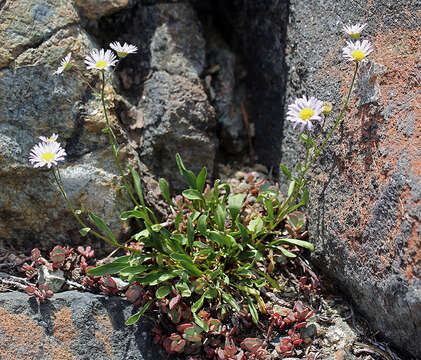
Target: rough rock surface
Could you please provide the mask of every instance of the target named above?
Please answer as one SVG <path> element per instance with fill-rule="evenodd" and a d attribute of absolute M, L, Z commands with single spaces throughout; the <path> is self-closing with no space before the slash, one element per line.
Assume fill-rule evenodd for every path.
<path fill-rule="evenodd" d="M 346 39 L 342 31 L 342 25 L 368 22 L 367 29 L 363 31 L 363 37 L 373 43 L 375 50 L 370 59 L 360 70 L 345 121 L 309 175 L 311 182 L 311 203 L 309 207 L 310 233 L 317 249 L 312 258 L 326 273 L 337 280 L 374 327 L 380 330 L 387 340 L 417 357 L 421 357 L 421 261 L 420 226 L 421 173 L 420 76 L 420 39 L 421 23 L 418 16 L 421 10 L 419 1 L 370 1 L 364 2 L 291 0 L 287 55 L 288 73 L 288 103 L 304 94 L 333 102 L 336 117 L 351 80 L 354 65 L 341 58 Z M 290 124 L 285 121 L 282 162 L 293 167 L 303 150 Z M 328 126 L 334 121 L 332 116 Z"/>
<path fill-rule="evenodd" d="M 116 297 L 109 298 L 104 296 L 72 291 L 57 294 L 48 302 L 44 304 L 38 304 L 34 298 L 29 298 L 25 293 L 0 293 L 0 358 L 4 360 L 31 360 L 35 359 L 56 360 L 81 360 L 85 359 L 108 360 L 132 360 L 165 359 L 169 356 L 163 352 L 162 348 L 151 343 L 150 333 L 153 323 L 145 317 L 133 326 L 126 326 L 124 322 L 134 311 L 133 306 L 120 298 Z"/>
<path fill-rule="evenodd" d="M 62 77 L 53 74 L 63 57 L 72 50 L 75 67 L 85 73 L 94 86 L 97 82 L 93 73 L 86 72 L 83 57 L 96 45 L 80 26 L 77 13 L 69 2 L 28 0 L 20 2 L 9 1 L 1 8 L 0 41 L 0 117 L 0 241 L 12 242 L 14 246 L 44 246 L 48 248 L 58 243 L 68 243 L 71 238 L 77 242 L 79 226 L 67 209 L 56 186 L 51 171 L 33 168 L 28 161 L 29 150 L 38 142 L 40 135 L 49 136 L 53 133 L 59 134 L 59 140 L 66 150 L 68 157 L 61 167 L 61 173 L 65 189 L 77 209 L 83 201 L 85 206 L 103 219 L 117 235 L 123 234 L 124 228 L 118 217 L 118 211 L 128 207 L 129 203 L 124 193 L 115 190 L 120 183 L 106 138 L 101 132 L 104 122 L 101 112 L 100 102 L 80 77 L 73 71 L 65 72 Z M 113 101 L 113 90 L 107 88 L 107 100 Z"/>
<path fill-rule="evenodd" d="M 109 15 L 116 12 L 126 8 L 132 4 L 130 0 L 77 0 L 73 0 L 73 2 L 79 10 L 79 14 L 83 17 L 90 19 L 98 19 L 104 16 Z"/>
<path fill-rule="evenodd" d="M 285 36 L 288 11 L 288 2 L 284 0 L 253 1 L 247 0 L 216 0 L 213 4 L 219 24 L 228 40 L 229 45 L 237 52 L 243 54 L 247 75 L 246 79 L 251 106 L 249 118 L 255 125 L 255 146 L 259 161 L 269 168 L 274 167 L 277 171 L 280 158 L 280 140 L 282 133 L 282 126 L 280 120 L 282 119 L 286 78 L 286 70 L 283 55 L 285 44 Z"/>
<path fill-rule="evenodd" d="M 179 151 L 187 167 L 198 173 L 204 165 L 212 174 L 217 145 L 215 116 L 213 108 L 209 102 L 200 77 L 205 65 L 205 43 L 200 22 L 192 6 L 186 2 L 178 4 L 164 4 L 136 7 L 129 13 L 122 13 L 104 20 L 100 25 L 100 33 L 106 34 L 102 40 L 106 43 L 113 36 L 118 40 L 133 43 L 139 47 L 139 54 L 130 58 L 121 63 L 117 80 L 120 93 L 128 99 L 128 103 L 122 104 L 122 119 L 132 146 L 139 151 L 140 160 L 155 177 L 165 177 L 175 189 L 184 188 L 185 183 L 178 172 L 174 156 Z M 109 31 L 114 28 L 115 34 Z"/>
<path fill-rule="evenodd" d="M 7 2 L 1 7 L 0 68 L 0 246 L 5 241 L 19 247 L 41 246 L 49 249 L 55 244 L 83 241 L 78 232 L 79 224 L 73 219 L 55 185 L 51 171 L 35 169 L 28 162 L 29 151 L 41 135 L 60 134 L 59 140 L 65 148 L 68 155 L 60 167 L 64 186 L 75 208 L 83 203 L 85 207 L 101 217 L 117 236 L 124 236 L 128 229 L 119 219 L 119 212 L 130 207 L 131 203 L 124 191 L 118 189 L 121 181 L 113 161 L 107 138 L 101 131 L 105 124 L 99 100 L 75 71 L 68 71 L 59 76 L 53 74 L 63 57 L 71 50 L 75 69 L 81 71 L 98 91 L 99 79 L 85 70 L 84 57 L 93 47 L 106 46 L 113 40 L 126 41 L 139 45 L 139 53 L 127 58 L 120 64 L 113 84 L 122 95 L 117 95 L 111 86 L 106 87 L 106 99 L 111 111 L 111 120 L 115 127 L 121 147 L 122 160 L 138 155 L 131 150 L 139 151 L 143 164 L 142 171 L 151 177 L 145 184 L 157 185 L 153 178 L 165 177 L 178 189 L 184 185 L 176 168 L 175 153 L 180 152 L 187 165 L 197 172 L 204 165 L 212 172 L 216 146 L 214 111 L 208 100 L 199 76 L 203 70 L 205 62 L 205 45 L 199 20 L 189 4 L 137 6 L 132 10 L 122 11 L 120 27 L 112 22 L 117 18 L 110 16 L 98 24 L 108 27 L 103 36 L 97 36 L 98 45 L 82 26 L 78 13 L 70 2 L 28 0 L 23 2 Z M 98 240 L 97 245 L 104 245 Z"/>

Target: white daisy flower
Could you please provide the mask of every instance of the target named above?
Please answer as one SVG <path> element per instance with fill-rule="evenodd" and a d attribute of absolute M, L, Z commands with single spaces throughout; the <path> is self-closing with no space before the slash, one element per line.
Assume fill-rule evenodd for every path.
<path fill-rule="evenodd" d="M 371 44 L 368 40 L 365 40 L 361 41 L 357 40 L 354 44 L 351 40 L 347 42 L 347 46 L 343 49 L 343 55 L 347 60 L 352 61 L 362 61 L 362 62 L 366 61 L 366 57 L 374 50 Z"/>
<path fill-rule="evenodd" d="M 323 102 L 313 97 L 307 99 L 306 95 L 301 98 L 296 99 L 294 103 L 288 106 L 287 119 L 288 120 L 294 123 L 294 130 L 300 123 L 301 127 L 300 131 L 303 131 L 307 125 L 308 130 L 312 130 L 313 127 L 312 120 L 316 120 L 321 121 L 322 119 L 320 115 L 323 111 Z"/>
<path fill-rule="evenodd" d="M 48 138 L 43 136 L 38 137 L 44 142 L 56 142 L 56 141 L 58 137 L 58 135 L 54 133 L 53 133 L 51 137 Z"/>
<path fill-rule="evenodd" d="M 57 165 L 57 161 L 62 161 L 66 155 L 65 151 L 60 144 L 54 141 L 48 142 L 42 142 L 36 145 L 31 149 L 29 161 L 33 164 L 35 168 L 44 166 L 45 164 L 49 168 L 54 165 Z"/>
<path fill-rule="evenodd" d="M 118 42 L 114 42 L 109 45 L 111 49 L 112 49 L 117 52 L 118 57 L 123 58 L 132 53 L 136 53 L 138 49 L 137 48 L 136 46 L 125 43 L 122 45 Z"/>
<path fill-rule="evenodd" d="M 360 34 L 362 31 L 367 25 L 366 23 L 360 25 L 358 22 L 356 25 L 346 26 L 343 27 L 343 31 L 347 34 L 351 36 L 351 38 L 355 40 L 360 38 Z"/>
<path fill-rule="evenodd" d="M 104 51 L 104 49 L 99 50 L 94 48 L 91 53 L 85 59 L 85 63 L 88 69 L 97 69 L 103 71 L 109 71 L 111 67 L 116 65 L 118 61 L 115 56 L 111 50 Z"/>
<path fill-rule="evenodd" d="M 70 63 L 71 55 L 73 53 L 69 52 L 66 57 L 61 60 L 60 67 L 53 73 L 58 75 L 65 71 L 70 69 L 72 66 L 71 61 Z"/>

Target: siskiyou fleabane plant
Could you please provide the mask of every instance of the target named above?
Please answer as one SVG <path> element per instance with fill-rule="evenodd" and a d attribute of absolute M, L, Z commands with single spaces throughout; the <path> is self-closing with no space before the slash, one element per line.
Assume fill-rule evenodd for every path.
<path fill-rule="evenodd" d="M 156 223 L 152 212 L 144 203 L 138 174 L 132 169 L 133 178 L 140 204 L 132 210 L 121 213 L 121 220 L 135 218 L 143 222 L 145 228 L 131 237 L 141 245 L 142 251 L 132 250 L 129 254 L 116 259 L 111 263 L 89 270 L 89 274 L 99 276 L 117 274 L 124 280 L 150 290 L 156 299 L 161 299 L 171 294 L 177 294 L 184 298 L 189 298 L 193 319 L 203 330 L 208 331 L 207 323 L 197 316 L 198 311 L 207 304 L 219 311 L 222 317 L 228 310 L 241 311 L 240 303 L 247 304 L 254 323 L 258 323 L 260 313 L 267 313 L 259 289 L 269 284 L 273 288 L 281 289 L 280 285 L 270 276 L 269 272 L 258 268 L 257 263 L 264 260 L 268 251 L 274 252 L 286 258 L 297 257 L 295 253 L 287 249 L 284 244 L 290 248 L 301 247 L 314 251 L 313 245 L 307 241 L 283 237 L 279 231 L 272 229 L 282 211 L 282 195 L 264 183 L 261 188 L 257 199 L 264 211 L 255 211 L 251 216 L 243 212 L 248 205 L 245 194 L 234 194 L 228 184 L 223 184 L 217 179 L 211 187 L 206 185 L 207 171 L 205 166 L 197 176 L 186 168 L 178 153 L 176 159 L 179 170 L 188 183 L 188 187 L 177 200 L 171 198 L 169 186 L 166 180 L 160 179 L 159 183 L 162 195 L 168 204 L 172 214 L 166 223 Z M 138 312 L 127 320 L 128 324 L 134 324 L 153 302 L 149 298 Z"/>

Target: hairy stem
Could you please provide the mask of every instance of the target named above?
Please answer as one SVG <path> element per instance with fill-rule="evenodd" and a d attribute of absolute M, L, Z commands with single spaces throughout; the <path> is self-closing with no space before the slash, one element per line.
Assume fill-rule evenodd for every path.
<path fill-rule="evenodd" d="M 136 206 L 140 206 L 138 202 L 130 189 L 130 185 L 127 179 L 122 170 L 118 157 L 118 144 L 115 135 L 113 131 L 109 120 L 106 106 L 104 93 L 105 85 L 105 72 L 101 70 L 102 78 L 101 99 L 108 130 L 110 144 L 112 148 L 113 157 L 116 165 L 122 178 L 124 184 L 131 198 Z"/>

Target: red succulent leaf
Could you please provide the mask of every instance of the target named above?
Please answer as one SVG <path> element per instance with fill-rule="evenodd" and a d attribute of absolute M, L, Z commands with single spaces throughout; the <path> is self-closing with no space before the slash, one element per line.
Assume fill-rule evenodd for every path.
<path fill-rule="evenodd" d="M 133 305 L 138 306 L 142 304 L 143 297 L 144 295 L 144 291 L 142 287 L 140 285 L 136 284 L 131 284 L 133 285 L 130 285 L 125 294 L 127 300 L 133 304 Z"/>
<path fill-rule="evenodd" d="M 240 345 L 243 348 L 247 351 L 251 352 L 252 353 L 256 353 L 258 349 L 262 347 L 264 341 L 258 338 L 245 338 Z"/>
<path fill-rule="evenodd" d="M 50 253 L 50 259 L 53 263 L 54 264 L 61 264 L 65 261 L 67 253 L 66 249 L 60 246 L 55 246 L 51 252 Z"/>
<path fill-rule="evenodd" d="M 169 309 L 171 310 L 180 302 L 182 298 L 180 294 L 178 294 L 172 298 L 169 304 Z"/>

